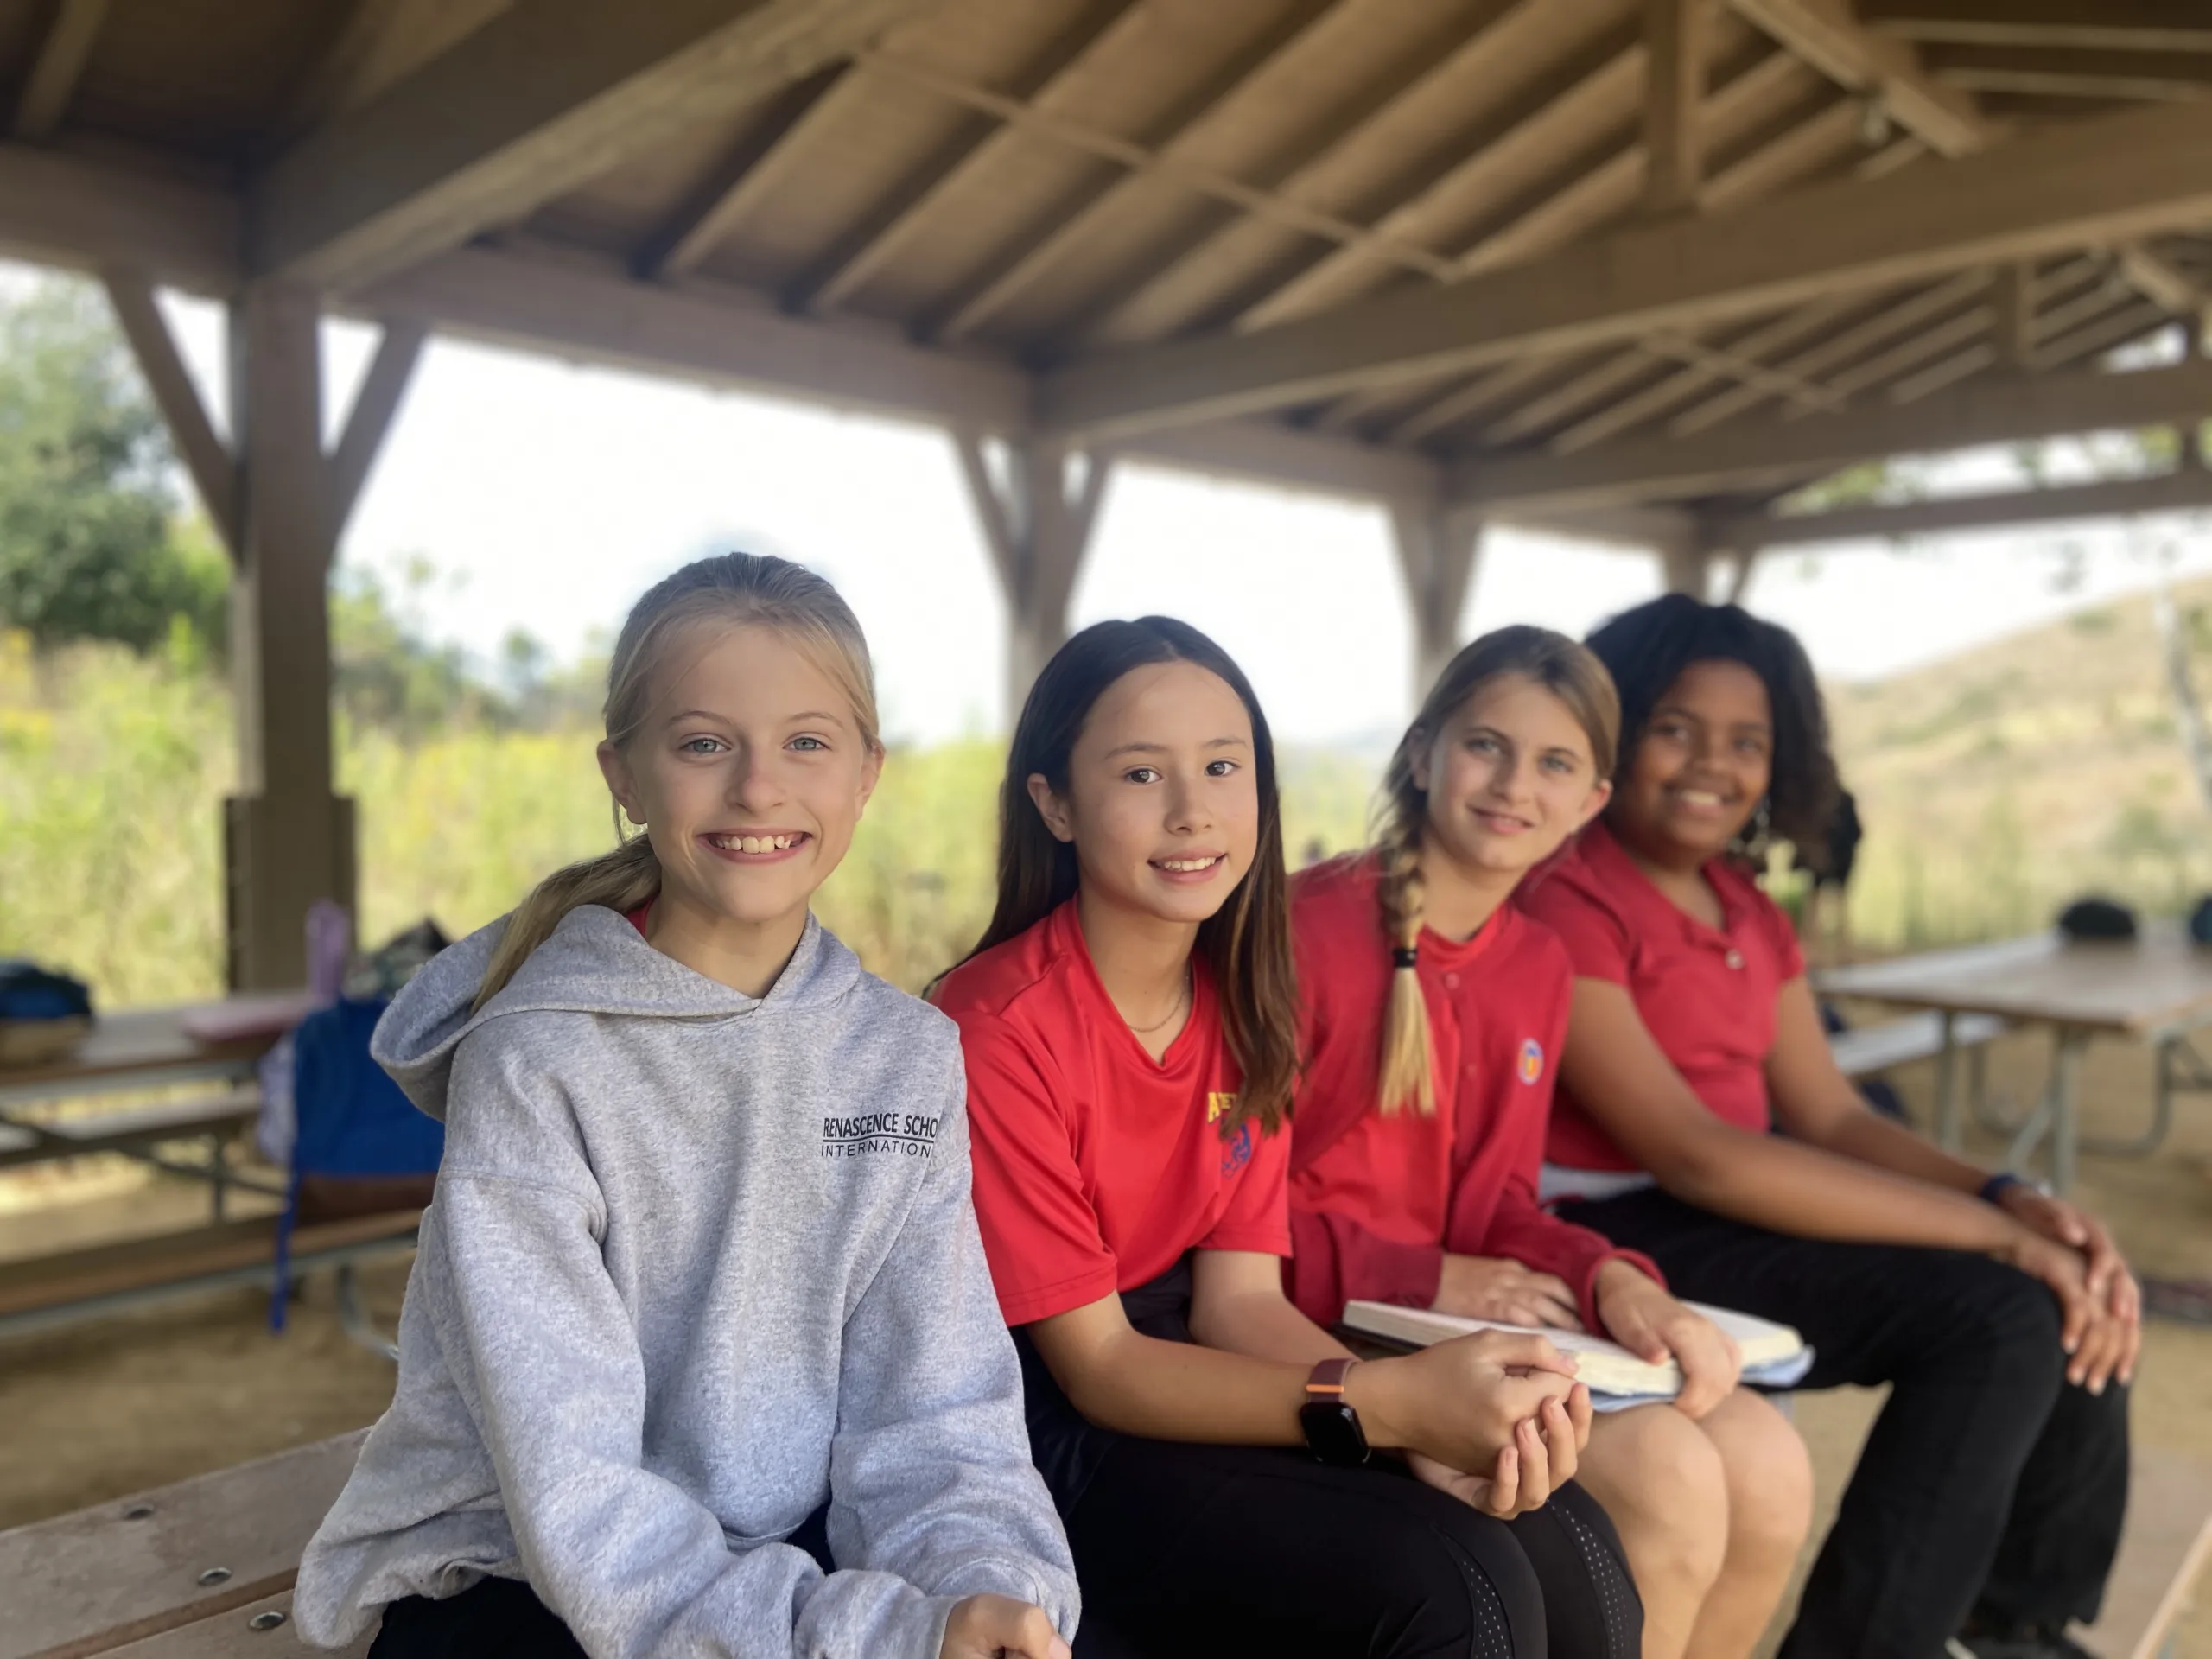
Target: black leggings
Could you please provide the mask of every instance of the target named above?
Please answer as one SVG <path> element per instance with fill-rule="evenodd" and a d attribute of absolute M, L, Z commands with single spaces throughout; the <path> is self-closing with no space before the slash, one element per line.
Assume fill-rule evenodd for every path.
<path fill-rule="evenodd" d="M 1767 1231 L 1701 1211 L 1655 1190 L 1600 1202 L 1561 1205 L 1560 1216 L 1652 1256 L 1677 1294 L 1785 1322 L 1798 1328 L 1817 1351 L 1805 1389 L 1889 1383 L 1892 1393 L 1872 1432 L 1803 1592 L 1797 1619 L 1782 1650 L 1785 1659 L 1936 1654 L 1970 1613 L 1994 1625 L 2093 1621 L 2116 1549 L 2128 1484 L 2127 1390 L 2115 1382 L 2100 1397 L 2065 1382 L 2056 1301 L 2040 1282 L 1980 1255 L 1932 1249 L 1810 1240 Z"/>
<path fill-rule="evenodd" d="M 1637 1659 L 1643 1613 L 1617 1537 L 1599 1504 L 1570 1483 L 1542 1509 L 1508 1523 L 1486 1516 L 1386 1463 L 1357 1468 L 1321 1466 L 1303 1451 L 1179 1445 L 1116 1436 L 1065 1518 L 1084 1599 L 1077 1659 L 1221 1659 L 1224 1655 L 1267 1654 L 1273 1659 Z"/>

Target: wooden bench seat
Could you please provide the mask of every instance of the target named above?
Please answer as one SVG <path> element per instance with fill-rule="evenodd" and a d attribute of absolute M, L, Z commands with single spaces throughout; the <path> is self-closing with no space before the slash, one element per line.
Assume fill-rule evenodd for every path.
<path fill-rule="evenodd" d="M 20 1330 L 118 1309 L 153 1296 L 272 1281 L 278 1217 L 265 1216 L 51 1255 L 0 1263 L 0 1331 Z M 410 1210 L 317 1223 L 295 1229 L 290 1247 L 294 1270 L 301 1273 L 411 1248 L 421 1212 Z"/>
<path fill-rule="evenodd" d="M 8 1586 L 6 1618 L 0 1619 L 0 1659 L 60 1659 L 116 1651 L 172 1656 L 301 1650 L 288 1620 L 271 1632 L 250 1630 L 247 1620 L 276 1597 L 285 1611 L 301 1553 L 346 1481 L 366 1432 L 359 1432 L 0 1534 L 0 1586 Z"/>
<path fill-rule="evenodd" d="M 310 1649 L 301 1643 L 291 1624 L 292 1592 L 289 1591 L 110 1650 L 113 1659 L 255 1659 L 255 1656 L 301 1655 L 333 1651 Z M 336 1652 L 338 1659 L 364 1659 L 375 1640 L 373 1631 Z"/>
<path fill-rule="evenodd" d="M 1929 1012 L 1834 1033 L 1829 1039 L 1832 1054 L 1844 1076 L 1854 1079 L 1879 1073 L 1906 1064 L 1936 1057 L 1942 1050 L 1942 1015 Z M 1983 1046 L 2006 1030 L 2006 1021 L 1993 1015 L 1967 1014 L 1954 1016 L 1953 1043 L 1961 1052 Z"/>

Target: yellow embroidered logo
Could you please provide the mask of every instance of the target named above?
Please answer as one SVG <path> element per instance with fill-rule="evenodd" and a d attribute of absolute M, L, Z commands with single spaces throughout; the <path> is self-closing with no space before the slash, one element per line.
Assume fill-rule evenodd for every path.
<path fill-rule="evenodd" d="M 1207 1122 L 1211 1124 L 1236 1109 L 1238 1096 L 1233 1092 L 1211 1091 L 1208 1096 Z"/>

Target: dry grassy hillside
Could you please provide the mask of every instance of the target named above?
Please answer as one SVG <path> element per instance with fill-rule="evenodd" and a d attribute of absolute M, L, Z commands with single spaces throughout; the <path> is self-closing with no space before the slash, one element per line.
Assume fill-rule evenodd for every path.
<path fill-rule="evenodd" d="M 2153 910 L 2181 909 L 2212 884 L 2212 819 L 2197 796 L 2177 734 L 2147 596 L 2083 609 L 2060 621 L 1878 683 L 1828 687 L 1840 758 L 1867 831 L 1851 903 L 1854 930 L 1866 944 L 1899 947 L 2002 934 L 2042 925 L 2066 899 L 2094 889 Z M 2177 594 L 2195 645 L 2199 692 L 2212 696 L 2212 583 L 2196 583 Z"/>

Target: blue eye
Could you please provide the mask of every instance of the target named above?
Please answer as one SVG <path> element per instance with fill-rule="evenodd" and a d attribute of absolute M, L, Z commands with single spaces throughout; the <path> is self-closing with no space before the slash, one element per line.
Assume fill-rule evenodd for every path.
<path fill-rule="evenodd" d="M 718 739 L 702 736 L 685 740 L 680 746 L 681 752 L 697 754 L 704 754 L 716 752 L 724 747 Z"/>
<path fill-rule="evenodd" d="M 804 752 L 822 752 L 827 750 L 828 745 L 820 739 L 810 735 L 803 735 L 791 740 L 785 747 Z"/>

